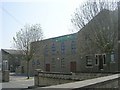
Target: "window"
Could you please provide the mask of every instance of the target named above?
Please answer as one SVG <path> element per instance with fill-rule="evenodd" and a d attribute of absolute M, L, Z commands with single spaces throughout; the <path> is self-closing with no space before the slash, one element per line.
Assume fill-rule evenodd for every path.
<path fill-rule="evenodd" d="M 52 68 L 55 68 L 55 58 L 52 58 Z"/>
<path fill-rule="evenodd" d="M 72 54 L 76 54 L 76 42 L 73 40 L 71 43 L 71 52 Z"/>
<path fill-rule="evenodd" d="M 49 49 L 48 51 L 48 46 L 46 44 L 44 52 L 45 57 L 46 56 L 48 56 Z"/>
<path fill-rule="evenodd" d="M 65 54 L 65 45 L 63 41 L 61 44 L 61 54 Z"/>
<path fill-rule="evenodd" d="M 63 57 L 61 60 L 61 68 L 65 68 L 65 61 Z"/>
<path fill-rule="evenodd" d="M 40 61 L 38 60 L 36 61 L 37 65 L 40 65 Z"/>
<path fill-rule="evenodd" d="M 95 56 L 95 65 L 99 65 L 100 60 L 102 60 L 104 65 L 106 65 L 106 54 L 98 54 L 96 55 Z M 101 58 L 100 59 L 100 57 L 101 57 Z"/>
<path fill-rule="evenodd" d="M 92 66 L 92 60 L 90 56 L 86 56 L 86 66 Z"/>
<path fill-rule="evenodd" d="M 105 54 L 101 55 L 103 56 L 103 64 L 106 64 L 106 55 Z"/>
<path fill-rule="evenodd" d="M 99 59 L 98 55 L 95 55 L 95 64 L 98 65 L 99 63 Z"/>
<path fill-rule="evenodd" d="M 115 62 L 115 56 L 113 52 L 111 55 L 111 62 Z"/>
<path fill-rule="evenodd" d="M 53 43 L 51 48 L 52 52 L 52 55 L 55 55 L 56 49 L 55 44 Z"/>
<path fill-rule="evenodd" d="M 35 61 L 33 59 L 32 64 L 33 67 L 35 65 Z"/>

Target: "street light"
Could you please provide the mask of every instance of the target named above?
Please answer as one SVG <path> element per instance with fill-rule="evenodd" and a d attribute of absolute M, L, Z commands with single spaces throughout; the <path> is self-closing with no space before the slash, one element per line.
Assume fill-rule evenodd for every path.
<path fill-rule="evenodd" d="M 57 60 L 59 61 L 59 73 L 60 71 L 60 58 L 58 56 Z"/>
<path fill-rule="evenodd" d="M 59 60 L 61 58 L 56 58 Z"/>
<path fill-rule="evenodd" d="M 59 61 L 59 73 L 60 71 L 60 58 L 58 56 L 57 60 Z M 58 76 L 59 82 L 60 85 L 60 72 L 59 74 L 59 78 Z"/>
<path fill-rule="evenodd" d="M 46 70 L 46 58 L 45 58 L 47 54 L 45 53 L 47 52 L 48 54 L 47 46 L 48 45 L 44 45 L 43 50 L 44 63 L 44 68 L 43 68 L 45 72 Z M 47 51 L 46 51 L 46 50 L 47 50 Z"/>

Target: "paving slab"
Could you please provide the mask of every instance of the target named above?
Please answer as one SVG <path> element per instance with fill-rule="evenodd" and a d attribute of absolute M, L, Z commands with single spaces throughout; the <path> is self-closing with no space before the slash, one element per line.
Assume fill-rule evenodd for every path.
<path fill-rule="evenodd" d="M 34 84 L 34 78 L 32 77 L 29 78 L 31 79 L 27 79 L 27 77 L 23 76 L 18 76 L 14 75 L 16 76 L 12 75 L 14 76 L 10 76 L 10 81 L 8 82 L 0 83 L 1 88 L 28 88 L 29 86 L 33 86 Z"/>

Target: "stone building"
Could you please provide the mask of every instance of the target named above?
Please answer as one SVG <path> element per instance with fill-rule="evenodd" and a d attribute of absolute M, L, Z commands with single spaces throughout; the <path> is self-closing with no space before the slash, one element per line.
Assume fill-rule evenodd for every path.
<path fill-rule="evenodd" d="M 79 62 L 77 52 L 77 33 L 72 34 L 68 35 L 52 38 L 36 42 L 32 42 L 31 44 L 31 48 L 33 55 L 33 57 L 30 64 L 30 70 L 31 74 L 35 69 L 41 69 L 46 71 L 55 72 L 74 72 L 79 71 L 79 67 L 76 66 L 79 66 Z"/>
<path fill-rule="evenodd" d="M 7 69 L 11 71 L 9 72 L 15 72 L 15 71 L 21 64 L 22 59 L 23 61 L 23 55 L 21 50 L 5 49 L 1 49 L 2 63 L 2 70 Z"/>
<path fill-rule="evenodd" d="M 118 18 L 117 10 L 113 11 L 104 10 L 97 14 L 85 27 L 84 27 L 78 32 L 73 34 L 47 39 L 40 41 L 32 42 L 31 45 L 31 51 L 33 54 L 33 56 L 30 62 L 30 73 L 33 74 L 35 69 L 41 69 L 45 71 L 52 72 L 107 72 L 105 73 L 112 72 L 118 72 L 118 51 L 117 40 L 118 20 L 117 16 Z M 96 34 L 99 35 L 100 42 L 98 44 L 95 44 L 96 40 L 99 37 L 96 37 Z M 110 48 L 113 47 L 113 49 L 112 50 L 108 49 Z M 112 39 L 114 39 L 113 42 L 112 41 L 111 43 Z"/>
<path fill-rule="evenodd" d="M 103 10 L 90 21 L 85 27 L 81 29 L 78 33 L 77 43 L 79 52 L 78 53 L 80 57 L 80 72 L 107 72 L 105 73 L 112 72 L 118 72 L 118 43 L 117 45 L 118 39 L 118 14 L 117 10 L 113 11 L 105 10 Z"/>

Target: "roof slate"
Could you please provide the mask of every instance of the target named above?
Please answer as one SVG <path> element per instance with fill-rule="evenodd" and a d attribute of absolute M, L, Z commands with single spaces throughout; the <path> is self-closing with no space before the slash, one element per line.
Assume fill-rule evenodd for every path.
<path fill-rule="evenodd" d="M 8 49 L 1 49 L 4 51 L 10 54 L 23 54 L 23 51 L 22 50 L 18 50 Z"/>

